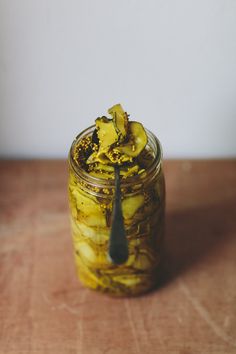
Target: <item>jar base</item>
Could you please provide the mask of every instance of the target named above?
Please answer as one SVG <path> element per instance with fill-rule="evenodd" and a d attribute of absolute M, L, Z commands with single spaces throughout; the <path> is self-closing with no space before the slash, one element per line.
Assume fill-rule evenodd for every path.
<path fill-rule="evenodd" d="M 81 284 L 85 287 L 89 289 L 115 298 L 128 297 L 135 297 L 143 295 L 152 291 L 157 288 L 158 278 L 158 273 L 157 271 L 152 274 L 148 276 L 143 274 L 141 280 L 139 275 L 131 275 L 133 276 L 128 275 L 125 277 L 126 285 L 121 283 L 115 282 L 111 277 L 104 279 L 103 277 L 91 280 L 87 275 L 80 271 L 78 273 L 78 278 Z M 136 284 L 134 284 L 134 279 L 136 279 Z M 122 280 L 124 281 L 124 275 Z"/>

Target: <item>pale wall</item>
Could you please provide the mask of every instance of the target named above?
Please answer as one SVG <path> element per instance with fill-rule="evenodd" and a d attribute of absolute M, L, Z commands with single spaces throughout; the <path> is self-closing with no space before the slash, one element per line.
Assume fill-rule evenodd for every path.
<path fill-rule="evenodd" d="M 177 1 L 159 0 L 136 1 L 132 0 L 67 1 L 51 0 L 0 0 L 0 147 L 1 157 L 65 157 L 74 136 L 81 130 L 90 125 L 97 116 L 106 113 L 106 109 L 117 102 L 121 102 L 133 119 L 141 121 L 159 137 L 163 144 L 165 157 L 221 157 L 236 156 L 236 1 L 224 0 Z"/>

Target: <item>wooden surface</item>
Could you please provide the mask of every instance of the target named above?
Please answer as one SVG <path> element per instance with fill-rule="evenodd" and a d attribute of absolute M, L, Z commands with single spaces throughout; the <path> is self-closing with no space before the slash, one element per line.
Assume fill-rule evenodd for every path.
<path fill-rule="evenodd" d="M 3 161 L 0 165 L 0 354 L 26 354 L 31 353 L 56 354 L 115 354 L 156 353 L 160 354 L 177 353 L 183 354 L 198 353 L 230 354 L 236 351 L 236 161 L 165 161 L 165 169 L 167 186 L 166 247 L 166 260 L 159 288 L 155 291 L 142 297 L 129 299 L 113 299 L 83 288 L 76 279 L 69 225 L 66 188 L 67 178 L 67 164 L 63 161 L 43 161 L 13 162 Z"/>

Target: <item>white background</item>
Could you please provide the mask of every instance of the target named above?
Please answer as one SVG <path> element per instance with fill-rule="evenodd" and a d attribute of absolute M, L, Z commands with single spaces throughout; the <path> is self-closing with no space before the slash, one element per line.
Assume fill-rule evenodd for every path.
<path fill-rule="evenodd" d="M 0 0 L 0 156 L 5 157 L 66 157 L 70 144 L 79 131 L 92 124 L 96 116 L 105 114 L 107 109 L 114 104 L 120 102 L 131 115 L 131 119 L 141 121 L 158 136 L 162 143 L 165 157 L 231 157 L 236 155 L 236 0 L 230 0 L 118 0 L 61 0 Z"/>

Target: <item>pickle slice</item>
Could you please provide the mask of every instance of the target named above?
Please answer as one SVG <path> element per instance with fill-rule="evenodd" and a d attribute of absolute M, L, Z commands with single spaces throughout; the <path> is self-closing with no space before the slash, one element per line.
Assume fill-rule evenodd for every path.
<path fill-rule="evenodd" d="M 123 109 L 121 105 L 117 104 L 110 108 L 108 111 L 112 118 L 111 120 L 104 116 L 96 119 L 96 136 L 99 142 L 99 146 L 98 151 L 94 151 L 87 159 L 86 164 L 91 164 L 97 162 L 101 163 L 105 165 L 114 164 L 118 163 L 120 165 L 126 162 L 133 162 L 133 158 L 137 157 L 144 149 L 147 143 L 147 136 L 142 124 L 134 121 L 129 122 L 127 113 Z"/>
<path fill-rule="evenodd" d="M 87 214 L 93 213 L 97 213 L 101 212 L 101 210 L 100 205 L 96 202 L 96 198 L 92 196 L 90 197 L 85 196 L 85 192 L 82 192 L 78 187 L 77 189 L 73 189 L 71 193 L 75 197 L 77 209 L 80 211 L 82 211 Z"/>
<path fill-rule="evenodd" d="M 97 134 L 99 141 L 99 150 L 102 151 L 107 151 L 107 147 L 108 148 L 112 145 L 118 141 L 118 135 L 114 126 L 114 125 L 113 121 L 105 117 L 101 117 L 96 119 Z"/>
<path fill-rule="evenodd" d="M 142 151 L 145 147 L 147 143 L 147 136 L 145 131 L 141 123 L 133 121 L 129 123 L 129 131 L 130 129 L 129 140 L 123 145 L 118 146 L 114 149 L 124 154 L 133 157 L 137 157 Z"/>
<path fill-rule="evenodd" d="M 80 233 L 81 236 L 82 234 L 82 238 L 80 235 L 81 240 L 83 238 L 87 239 L 92 242 L 93 246 L 95 247 L 98 245 L 104 245 L 108 242 L 109 238 L 109 231 L 107 228 L 103 227 L 104 228 L 98 227 L 94 227 L 88 226 L 85 224 L 81 222 L 77 222 L 75 227 L 74 228 L 75 232 Z"/>
<path fill-rule="evenodd" d="M 125 219 L 129 219 L 133 217 L 137 210 L 141 207 L 144 202 L 144 196 L 140 194 L 138 195 L 136 195 L 123 199 L 122 203 L 122 207 L 123 215 Z"/>
<path fill-rule="evenodd" d="M 99 226 L 103 227 L 106 226 L 106 222 L 105 213 L 102 209 L 100 204 L 96 201 L 96 197 L 92 196 L 88 197 L 85 194 L 82 190 L 78 188 L 76 189 L 74 188 L 71 192 L 71 196 L 74 198 L 71 198 L 71 206 L 72 210 L 74 210 L 73 216 L 75 217 L 82 222 L 90 226 Z"/>
<path fill-rule="evenodd" d="M 113 117 L 113 121 L 117 132 L 119 136 L 119 140 L 120 142 L 126 139 L 128 128 L 128 116 L 126 112 L 125 112 L 120 104 L 116 104 L 108 110 L 108 113 Z"/>

